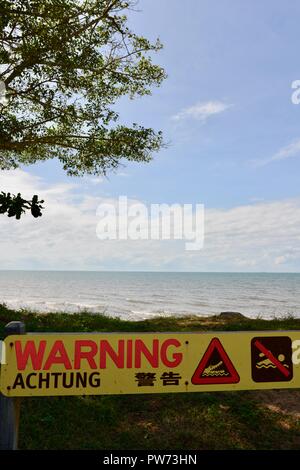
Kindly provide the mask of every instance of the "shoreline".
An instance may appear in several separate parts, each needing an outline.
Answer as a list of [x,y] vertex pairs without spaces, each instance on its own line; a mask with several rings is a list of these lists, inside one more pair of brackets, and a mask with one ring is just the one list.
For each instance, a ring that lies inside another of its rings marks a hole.
[[61,272],[51,271],[6,272],[0,271],[0,302],[5,302],[10,309],[17,310],[21,308],[46,313],[62,312],[69,313],[88,311],[92,313],[103,312],[112,317],[119,317],[125,320],[144,320],[162,316],[178,317],[194,315],[199,316],[208,316],[217,315],[224,311],[233,310],[251,318],[261,317],[267,319],[289,315],[300,316],[300,293],[299,288],[300,274],[266,273],[199,273],[109,272]]
[[11,302],[0,301],[0,307],[13,312],[25,313],[42,316],[53,315],[67,315],[71,317],[74,315],[85,315],[104,316],[113,319],[118,319],[122,321],[137,322],[149,321],[166,318],[167,319],[173,319],[174,321],[193,318],[199,319],[216,318],[218,317],[223,318],[224,315],[230,315],[231,317],[242,318],[250,320],[259,320],[259,319],[268,321],[277,320],[283,320],[291,318],[300,319],[300,313],[281,313],[268,314],[254,313],[250,315],[249,314],[235,311],[221,311],[209,313],[205,312],[179,312],[161,311],[155,312],[131,311],[129,312],[125,310],[118,312],[111,312],[105,309],[101,310],[96,307],[87,308],[85,307],[80,307],[73,310],[69,310],[57,308],[51,309],[50,307],[45,310],[39,308],[35,308],[31,305],[26,304],[14,307]]
[[42,313],[31,311],[26,309],[16,310],[11,309],[4,304],[0,304],[0,336],[3,335],[4,326],[11,321],[24,321],[27,331],[51,332],[112,331],[162,331],[220,331],[223,329],[225,331],[276,330],[300,330],[300,319],[291,315],[267,319],[261,318],[250,318],[238,312],[222,312],[217,315],[207,315],[199,316],[195,315],[181,316],[154,316],[153,318],[141,320],[122,319],[117,316],[113,317],[103,313],[78,312],[73,314],[61,312]]

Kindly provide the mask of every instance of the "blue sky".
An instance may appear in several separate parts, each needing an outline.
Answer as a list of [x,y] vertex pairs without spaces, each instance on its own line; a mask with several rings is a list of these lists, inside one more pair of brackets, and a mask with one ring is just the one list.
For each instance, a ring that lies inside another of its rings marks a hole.
[[[88,179],[69,178],[63,172],[57,162],[51,161],[33,166],[16,173],[15,184],[35,185],[48,194],[51,188],[62,188],[62,194],[69,193],[69,205],[78,208],[82,201],[92,201],[98,198],[117,198],[120,194],[148,203],[204,203],[209,217],[222,218],[223,225],[215,222],[221,238],[228,231],[226,242],[233,250],[226,260],[221,249],[219,259],[210,254],[217,252],[220,242],[208,231],[206,237],[208,250],[194,255],[183,253],[181,245],[171,245],[169,259],[164,263],[165,245],[150,248],[151,256],[147,257],[149,247],[145,245],[136,264],[134,247],[125,250],[118,245],[113,248],[114,260],[108,254],[101,258],[96,247],[82,263],[74,263],[73,258],[56,257],[54,265],[42,253],[40,257],[27,255],[26,259],[19,255],[3,264],[6,268],[81,269],[219,270],[299,271],[300,261],[299,227],[300,121],[300,106],[292,103],[292,82],[300,77],[299,44],[300,3],[296,0],[286,2],[271,0],[245,2],[241,0],[140,0],[138,13],[131,14],[130,23],[135,31],[151,39],[159,37],[165,48],[153,58],[166,68],[168,78],[159,89],[153,89],[153,96],[131,101],[123,99],[118,105],[122,122],[136,122],[162,130],[169,146],[156,155],[150,164],[129,164],[98,184]],[[231,232],[229,220],[234,212],[245,235],[234,246],[230,245],[235,235]],[[247,246],[254,242],[253,231],[256,225],[265,231],[263,237],[256,233],[257,246]],[[2,176],[2,182],[14,183],[12,173]],[[20,246],[25,243],[18,227],[16,235]],[[257,214],[252,217],[251,227],[247,227],[249,212]],[[276,239],[275,231],[283,231],[280,239]],[[5,231],[10,229],[6,221],[2,221]],[[47,211],[42,224],[46,227]]]
[[[126,173],[130,176],[125,180],[111,174],[102,189],[112,194],[124,193],[147,200],[204,202],[207,206],[226,207],[251,202],[253,198],[268,199],[298,196],[300,158],[293,158],[257,168],[252,162],[270,158],[277,152],[299,138],[300,107],[291,103],[291,83],[300,76],[298,54],[300,41],[299,30],[300,4],[296,1],[290,1],[288,5],[280,1],[249,2],[235,1],[207,1],[191,0],[187,3],[180,0],[140,1],[140,12],[133,14],[131,20],[134,30],[150,38],[160,37],[164,45],[164,50],[153,58],[165,67],[168,77],[160,89],[154,89],[151,97],[128,102],[124,100],[118,107],[122,119],[128,122],[137,121],[164,131],[166,141],[170,142],[169,148],[155,155],[155,160],[149,165],[127,165]],[[196,104],[218,100],[232,106],[224,112],[207,118],[206,122],[190,117],[177,122],[171,118],[181,111]],[[51,162],[32,170],[42,175],[50,174],[54,181],[65,178],[59,167]]]

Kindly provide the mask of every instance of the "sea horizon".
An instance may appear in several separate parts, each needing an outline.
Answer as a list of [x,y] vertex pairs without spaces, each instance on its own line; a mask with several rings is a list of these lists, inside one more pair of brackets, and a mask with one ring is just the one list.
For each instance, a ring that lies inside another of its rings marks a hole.
[[100,271],[42,270],[0,270],[0,302],[13,309],[25,308],[43,313],[50,312],[62,312],[73,313],[86,311],[114,316],[129,320],[139,320],[161,316],[181,316],[192,315],[201,316],[216,315],[226,311],[235,311],[251,318],[259,317],[268,318],[289,315],[300,317],[300,273],[284,272],[280,273],[262,272],[238,272],[152,271]]
[[161,271],[153,270],[121,270],[107,269],[103,270],[83,269],[1,269],[0,267],[0,272],[14,271],[19,272],[82,272],[108,273],[112,272],[121,273],[169,273],[171,274],[176,273],[215,274],[300,274],[300,271],[182,271],[184,270],[169,271],[159,270]]

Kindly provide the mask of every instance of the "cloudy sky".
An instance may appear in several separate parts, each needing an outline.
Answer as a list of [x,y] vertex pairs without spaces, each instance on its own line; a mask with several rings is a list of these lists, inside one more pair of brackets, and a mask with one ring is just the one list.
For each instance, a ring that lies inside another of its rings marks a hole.
[[[300,106],[292,103],[292,82],[300,78],[299,46],[300,42],[299,29],[300,5],[297,0],[286,2],[272,0],[245,2],[241,0],[141,0],[138,13],[133,14],[129,21],[135,31],[153,39],[159,36],[165,47],[154,59],[166,68],[168,78],[160,89],[155,89],[152,96],[132,101],[122,100],[118,106],[123,122],[136,122],[162,130],[169,146],[147,164],[128,164],[106,179],[88,177],[80,179],[67,177],[57,162],[52,161],[0,174],[0,189],[30,196],[35,192],[46,201],[43,218],[34,221],[29,214],[20,222],[1,216],[0,223],[2,238],[0,250],[2,269],[150,270],[183,271],[251,271],[298,272],[300,267]],[[145,241],[99,240],[96,235],[98,219],[96,212],[99,203],[116,201],[120,195],[126,195],[128,199],[145,203],[205,204],[205,242],[202,250],[189,252],[184,249],[184,240]]]

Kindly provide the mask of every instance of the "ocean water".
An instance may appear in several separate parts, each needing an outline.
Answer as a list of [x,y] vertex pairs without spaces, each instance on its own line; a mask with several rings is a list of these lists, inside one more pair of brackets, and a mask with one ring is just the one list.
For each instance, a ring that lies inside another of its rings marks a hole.
[[202,316],[220,313],[224,311],[236,311],[250,317],[260,316],[264,318],[279,317],[292,314],[300,318],[300,274],[230,273],[167,273],[145,272],[86,272],[22,271],[0,271],[0,302],[14,308],[28,307],[33,310],[44,312],[54,311],[75,312],[87,310],[95,313],[99,312],[125,319],[138,320],[156,316],[181,315],[197,315]]

